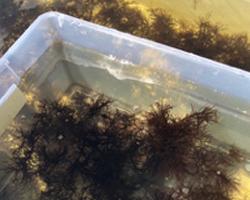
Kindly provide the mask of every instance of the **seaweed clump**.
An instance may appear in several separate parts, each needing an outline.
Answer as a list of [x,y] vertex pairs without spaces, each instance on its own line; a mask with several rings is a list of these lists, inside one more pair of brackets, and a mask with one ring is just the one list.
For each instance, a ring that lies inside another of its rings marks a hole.
[[[231,146],[226,149],[220,149],[214,144],[214,140],[211,135],[207,133],[207,129],[208,123],[217,123],[217,111],[207,106],[198,112],[194,112],[181,119],[171,116],[171,111],[172,107],[163,103],[158,102],[153,107],[152,111],[147,113],[148,135],[146,139],[149,149],[147,153],[148,157],[146,164],[146,168],[150,169],[150,177],[157,180],[160,184],[156,187],[158,191],[167,191],[167,199],[179,199],[196,200],[200,199],[215,200],[229,200],[232,192],[237,189],[237,183],[232,176],[234,170],[238,163],[243,162],[244,158],[240,150],[233,146]],[[165,188],[161,187],[165,182]],[[158,199],[165,199],[163,198],[155,198]],[[164,192],[161,194],[166,195]]]
[[71,98],[69,105],[64,105],[58,102],[41,102],[39,112],[35,113],[30,126],[15,131],[15,136],[19,144],[12,152],[12,163],[5,169],[15,171],[15,179],[16,183],[38,182],[43,183],[39,193],[39,199],[44,200],[51,199],[55,200],[60,199],[85,200],[140,200],[144,199],[153,200],[194,200],[198,199],[229,200],[233,190],[237,189],[237,184],[231,175],[236,164],[244,159],[239,151],[234,147],[224,150],[218,149],[212,145],[212,138],[207,132],[207,125],[211,122],[217,122],[216,110],[206,107],[199,111],[190,114],[183,118],[176,118],[171,115],[172,107],[162,102],[158,102],[153,105],[151,110],[134,113],[120,109],[113,101],[104,95],[96,94],[89,96],[77,91]]

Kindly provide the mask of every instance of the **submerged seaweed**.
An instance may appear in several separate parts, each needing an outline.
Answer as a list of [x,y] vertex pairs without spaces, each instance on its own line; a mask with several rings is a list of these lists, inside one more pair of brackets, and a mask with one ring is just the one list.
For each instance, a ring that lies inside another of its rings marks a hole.
[[56,0],[44,1],[44,3],[29,9],[20,9],[24,1],[6,0],[0,0],[0,13],[4,13],[0,17],[0,26],[7,30],[9,35],[3,40],[4,44],[0,49],[0,55],[4,53],[15,41],[31,23],[36,17],[45,12],[53,10],[68,14],[86,20],[133,34],[184,50],[205,57],[230,65],[237,67],[244,70],[250,71],[250,43],[247,34],[243,33],[231,34],[226,34],[222,25],[213,23],[208,19],[200,19],[196,24],[185,21],[181,22],[174,16],[160,8],[156,9],[152,9],[140,10],[133,1],[117,0]]
[[149,111],[143,111],[139,113],[132,113],[121,109],[115,105],[111,99],[103,95],[97,94],[91,96],[85,95],[81,92],[76,92],[71,98],[70,105],[65,105],[58,102],[49,102],[45,101],[40,103],[39,111],[35,113],[30,126],[15,131],[15,136],[20,145],[12,151],[12,163],[5,169],[15,172],[15,182],[24,184],[28,182],[39,183],[44,186],[40,190],[39,199],[44,200],[84,199],[103,200],[140,200],[144,199],[153,200],[194,200],[198,199],[209,200],[229,200],[232,192],[237,189],[237,183],[232,177],[233,170],[237,163],[241,162],[243,158],[239,150],[234,147],[227,149],[221,150],[212,145],[212,137],[207,132],[207,125],[212,122],[217,122],[217,114],[213,108],[206,107],[199,111],[194,112],[182,118],[176,118],[171,115],[172,107],[162,102],[155,103]]

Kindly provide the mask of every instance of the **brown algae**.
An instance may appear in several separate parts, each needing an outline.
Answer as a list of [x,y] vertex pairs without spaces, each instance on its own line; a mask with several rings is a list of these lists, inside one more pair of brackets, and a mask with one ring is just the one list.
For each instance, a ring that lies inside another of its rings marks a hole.
[[58,102],[41,101],[38,109],[34,114],[31,121],[27,119],[22,128],[16,128],[12,136],[17,143],[16,147],[11,149],[12,161],[5,169],[15,173],[15,183],[34,183],[39,191],[37,199],[45,200],[49,199],[96,200],[140,200],[144,199],[153,200],[201,200],[228,200],[233,199],[233,193],[238,190],[238,184],[234,175],[238,164],[244,162],[244,157],[241,151],[233,146],[226,148],[218,148],[214,143],[214,139],[207,131],[208,124],[217,122],[217,111],[210,107],[205,107],[199,111],[195,111],[181,118],[174,117],[171,113],[172,107],[163,101],[159,101],[152,105],[150,109],[135,113],[120,108],[109,98],[101,94],[91,92],[91,95],[87,95],[80,91],[76,91],[71,97],[65,96]]

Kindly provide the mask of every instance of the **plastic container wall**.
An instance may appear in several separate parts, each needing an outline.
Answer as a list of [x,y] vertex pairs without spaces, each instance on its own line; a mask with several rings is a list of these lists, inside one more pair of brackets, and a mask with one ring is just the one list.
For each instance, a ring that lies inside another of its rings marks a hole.
[[[0,99],[13,83],[17,84],[23,92],[28,92],[29,89],[40,86],[53,71],[56,63],[62,60],[80,65],[84,62],[88,66],[88,62],[101,68],[105,68],[118,79],[137,80],[150,84],[155,84],[164,87],[166,86],[165,78],[167,80],[167,85],[171,85],[171,79],[178,80],[178,84],[174,84],[171,87],[181,93],[185,93],[191,98],[213,105],[220,109],[227,115],[239,118],[242,123],[234,122],[227,128],[236,127],[245,127],[242,131],[242,138],[237,144],[249,150],[250,134],[245,132],[250,129],[250,73],[245,71],[216,62],[167,46],[150,41],[84,21],[79,19],[55,12],[50,12],[42,15],[38,18],[6,53],[0,60]],[[72,82],[80,82],[77,78],[77,74],[73,75],[67,72],[68,68],[62,65],[61,69],[57,69],[61,76],[60,82],[54,83],[52,79],[47,87],[56,88],[59,90],[51,90],[51,93],[61,93],[57,91],[65,91]],[[141,68],[150,69],[147,72],[147,77],[142,77],[138,72],[137,68]],[[24,76],[28,76],[26,87],[23,87],[21,81]],[[234,140],[233,134],[236,132],[232,132],[231,137],[227,140]],[[119,63],[119,65],[112,65],[113,62]],[[164,73],[155,73],[163,70]],[[46,59],[43,59],[45,54],[47,54]],[[162,74],[167,74],[164,79]],[[190,84],[196,87],[189,87]]]

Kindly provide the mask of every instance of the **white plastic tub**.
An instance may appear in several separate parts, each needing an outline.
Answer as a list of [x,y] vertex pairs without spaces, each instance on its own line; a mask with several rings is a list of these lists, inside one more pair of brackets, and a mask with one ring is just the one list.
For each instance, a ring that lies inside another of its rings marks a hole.
[[[12,84],[16,84],[20,90],[24,93],[37,89],[44,93],[44,98],[49,96],[58,97],[73,84],[87,84],[93,88],[99,81],[99,90],[118,99],[122,98],[128,104],[141,106],[144,104],[148,104],[160,96],[169,99],[175,106],[179,106],[180,101],[188,107],[197,105],[201,106],[210,104],[215,106],[221,113],[221,127],[224,131],[217,133],[227,142],[234,143],[243,148],[250,150],[250,138],[249,134],[250,122],[250,73],[222,64],[173,48],[97,25],[62,14],[55,12],[49,12],[40,16],[26,31],[0,60],[0,102],[1,108],[7,100],[6,95],[9,90],[13,90]],[[156,91],[143,91],[135,97],[129,93],[131,81],[135,85],[132,92],[136,93],[136,85],[150,84],[147,88],[157,88],[162,91],[157,97]],[[100,68],[105,75],[101,78],[100,73],[95,73]],[[21,80],[24,75],[26,76],[25,83]],[[6,113],[1,112],[1,120]],[[93,70],[85,67],[93,67]]]
[[34,22],[0,60],[0,122],[1,133],[17,114],[25,103],[24,95],[34,91],[42,98],[56,99],[62,97],[67,89],[74,85],[81,85],[90,87],[134,107],[142,107],[147,106],[159,98],[166,98],[174,107],[175,114],[181,116],[195,108],[203,106],[212,105],[219,111],[220,123],[209,128],[215,137],[223,142],[235,145],[250,152],[250,73],[173,48],[97,25],[62,14],[55,12],[50,12],[42,15]]

